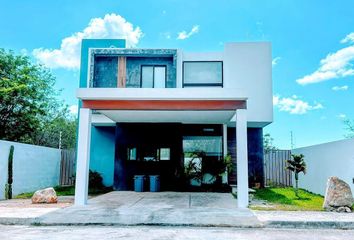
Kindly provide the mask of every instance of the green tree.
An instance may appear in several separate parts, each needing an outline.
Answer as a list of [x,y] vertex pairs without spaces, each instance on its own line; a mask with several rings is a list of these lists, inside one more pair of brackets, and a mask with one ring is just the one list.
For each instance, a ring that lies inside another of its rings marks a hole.
[[273,139],[269,133],[267,133],[263,135],[263,146],[264,150],[266,153],[271,151],[273,150],[277,150],[277,149],[273,144],[274,139]]
[[306,174],[306,165],[303,154],[298,155],[294,154],[292,154],[292,160],[287,160],[288,165],[286,168],[291,171],[294,172],[295,178],[295,194],[298,198],[299,197],[298,192],[298,187],[299,173],[304,172],[302,173]]
[[31,143],[32,135],[40,128],[42,120],[48,117],[51,112],[58,108],[58,103],[56,99],[58,92],[54,89],[55,79],[53,75],[46,69],[40,65],[33,64],[27,56],[16,55],[11,51],[0,49],[0,139],[27,142]]
[[350,119],[345,119],[343,122],[345,126],[345,128],[347,132],[348,133],[344,136],[347,138],[354,138],[354,121],[348,120]]
[[57,148],[59,147],[59,139],[61,134],[62,148],[74,148],[76,143],[76,128],[77,122],[75,117],[70,114],[66,106],[57,97],[61,91],[54,89],[55,78],[49,70],[38,64],[33,64],[27,56],[17,55],[13,52],[0,49],[0,139],[27,143]]
[[70,114],[67,108],[62,108],[56,113],[52,113],[50,118],[40,124],[43,126],[34,134],[33,139],[33,144],[40,145],[49,147],[58,148],[59,146],[59,142],[61,142],[61,149],[74,149],[76,145],[76,138],[77,120],[74,116]]

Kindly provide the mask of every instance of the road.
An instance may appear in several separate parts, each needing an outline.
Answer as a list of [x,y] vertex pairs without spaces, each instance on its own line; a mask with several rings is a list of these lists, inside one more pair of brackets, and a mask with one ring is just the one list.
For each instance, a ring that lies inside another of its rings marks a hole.
[[162,227],[148,226],[128,227],[106,226],[51,226],[47,227],[37,226],[10,226],[0,225],[0,240],[46,239],[63,239],[68,240],[83,239],[88,240],[92,239],[96,240],[100,239],[133,239],[146,240],[171,239],[175,240],[202,239],[221,240],[230,239],[235,239],[240,240],[244,239],[261,240],[275,240],[279,239],[304,240],[310,239],[319,240],[323,239],[340,240],[354,240],[354,230],[295,229],[248,229],[226,228],[216,228]]

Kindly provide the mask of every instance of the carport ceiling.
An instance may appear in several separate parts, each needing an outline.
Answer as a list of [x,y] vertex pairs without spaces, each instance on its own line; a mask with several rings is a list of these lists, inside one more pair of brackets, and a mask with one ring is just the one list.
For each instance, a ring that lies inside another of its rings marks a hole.
[[228,123],[232,118],[235,114],[235,111],[222,111],[220,110],[214,111],[158,111],[126,110],[97,110],[97,112],[102,114],[106,116],[115,122],[170,122],[193,123],[197,123],[201,124],[206,123],[213,123],[217,124]]

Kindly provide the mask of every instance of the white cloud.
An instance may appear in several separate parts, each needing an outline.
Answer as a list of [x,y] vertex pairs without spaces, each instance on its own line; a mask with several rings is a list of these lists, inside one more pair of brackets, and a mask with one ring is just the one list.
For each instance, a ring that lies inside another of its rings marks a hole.
[[348,34],[346,37],[339,42],[343,43],[354,42],[354,32],[353,32],[349,34]]
[[160,35],[161,36],[167,39],[171,39],[171,33],[169,32],[164,32],[160,33]]
[[88,39],[92,38],[105,39],[113,38],[114,39],[126,39],[127,47],[135,47],[138,43],[143,33],[139,27],[134,28],[133,24],[127,21],[121,16],[113,13],[111,14],[107,14],[102,18],[95,18],[91,19],[87,27],[81,31],[77,32],[66,38],[62,39],[61,45],[59,49],[46,49],[40,48],[34,49],[32,53],[35,58],[47,66],[53,68],[60,68],[77,69],[80,65],[80,60],[81,40],[85,38]]
[[272,65],[273,67],[277,65],[279,60],[281,60],[281,57],[275,57],[272,61]]
[[274,96],[273,97],[273,105],[275,106],[281,111],[289,112],[291,114],[296,114],[301,115],[306,113],[309,111],[323,108],[323,105],[319,103],[315,103],[311,105],[311,104],[307,102],[300,99],[295,95],[285,98],[287,97],[281,97],[278,95]]
[[346,115],[342,113],[336,116],[341,119],[345,119],[346,117]]
[[[339,50],[333,53],[329,53],[325,58],[320,61],[320,66],[317,70],[312,73],[301,78],[296,80],[296,82],[302,85],[316,83],[332,79],[340,78],[354,75],[353,63],[354,59],[354,45],[350,45]],[[345,43],[349,42],[354,43],[354,33],[349,33],[340,43]]]
[[199,32],[199,25],[194,25],[189,33],[185,32],[187,31],[182,31],[178,33],[177,39],[179,40],[183,40],[186,39]]
[[69,108],[69,112],[74,115],[77,115],[78,113],[78,105],[71,105]]
[[332,90],[335,91],[345,91],[349,89],[350,88],[346,85],[342,86],[336,86],[332,87]]

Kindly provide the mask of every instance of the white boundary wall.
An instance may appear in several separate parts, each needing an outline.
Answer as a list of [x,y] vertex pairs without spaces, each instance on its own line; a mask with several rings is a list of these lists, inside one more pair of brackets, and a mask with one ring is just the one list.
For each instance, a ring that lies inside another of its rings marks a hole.
[[57,149],[14,142],[4,141],[0,140],[0,199],[4,199],[5,189],[5,184],[7,183],[8,167],[8,158],[11,144],[14,146],[13,165],[13,183],[12,187],[14,196],[21,193],[34,191],[43,188],[51,186],[57,186],[59,183],[60,171],[61,151]]
[[354,174],[354,139],[343,140],[295,149],[291,152],[294,154],[303,154],[305,157],[305,161],[307,165],[307,171],[306,175],[300,174],[299,179],[299,187],[309,190],[309,191],[323,195],[325,194],[327,179],[331,176],[336,176],[343,180],[349,184],[354,196],[354,186],[353,182]]

